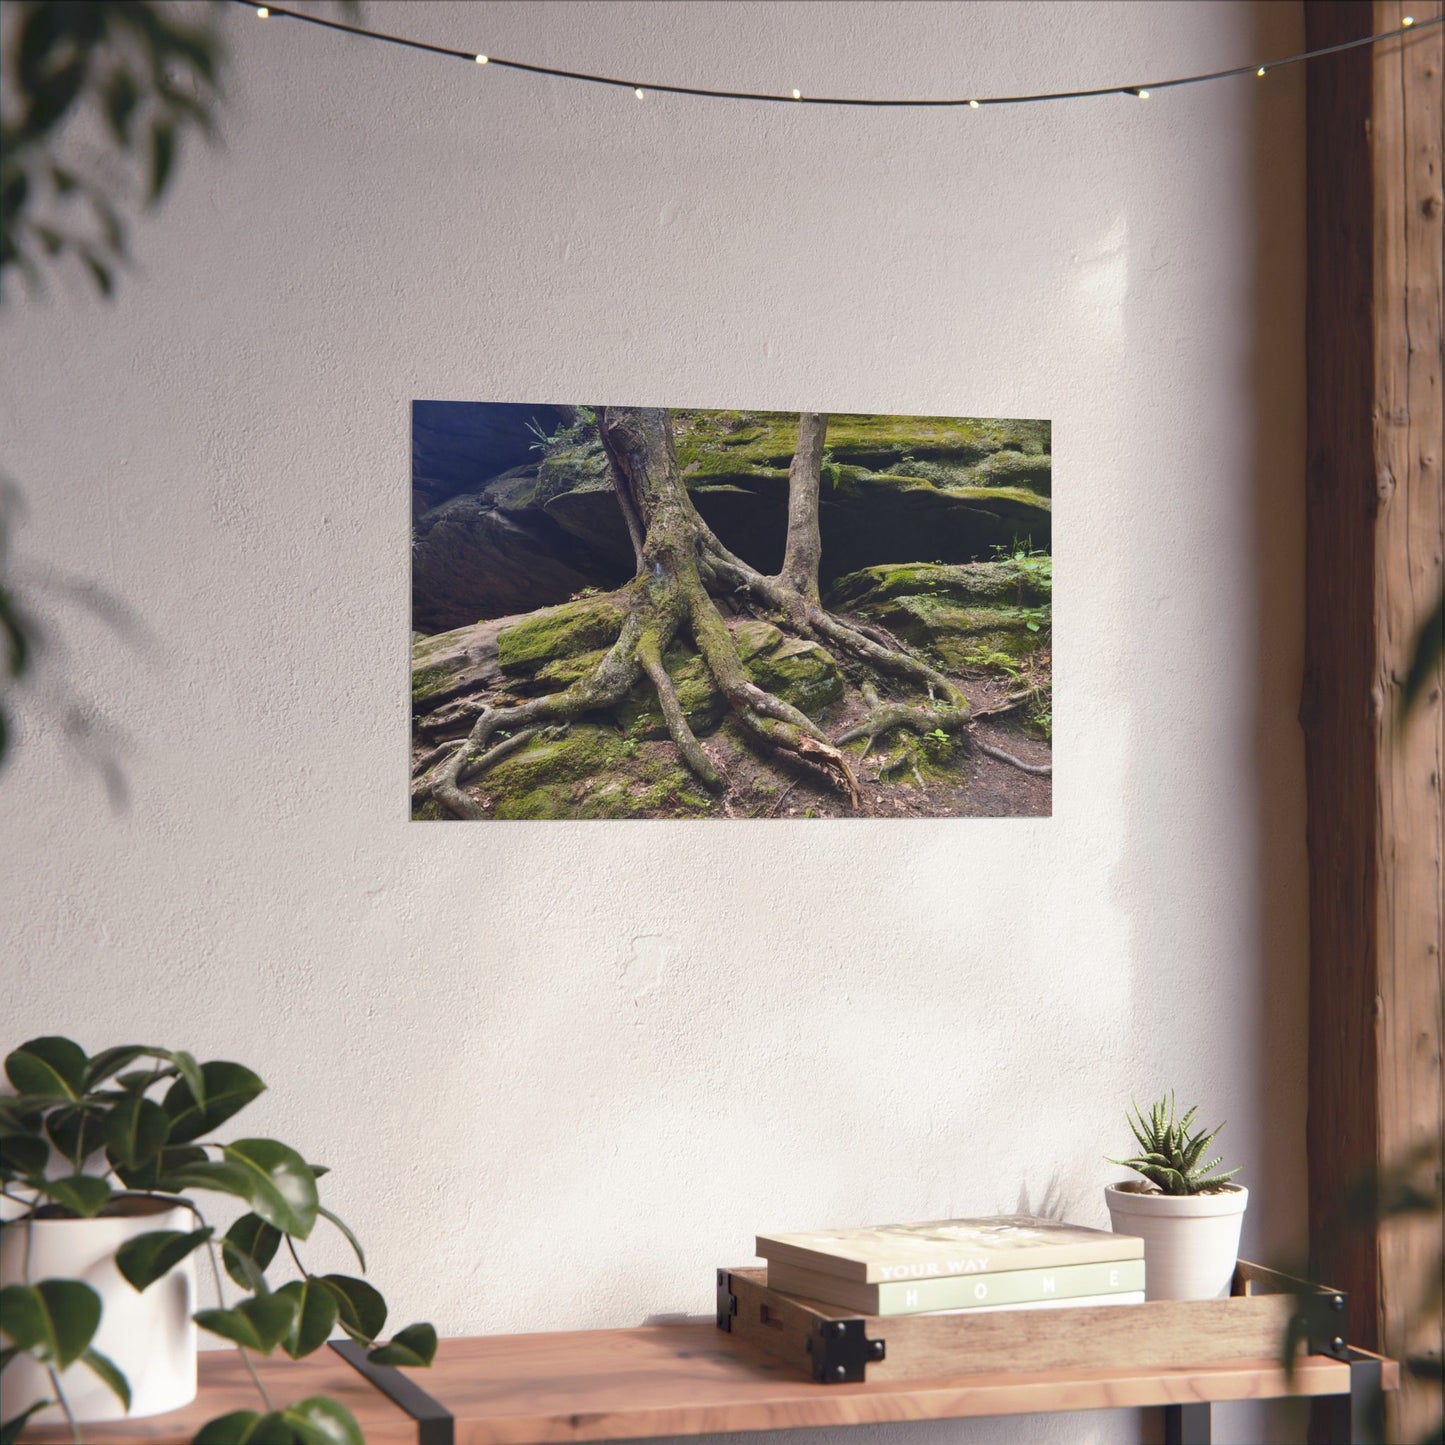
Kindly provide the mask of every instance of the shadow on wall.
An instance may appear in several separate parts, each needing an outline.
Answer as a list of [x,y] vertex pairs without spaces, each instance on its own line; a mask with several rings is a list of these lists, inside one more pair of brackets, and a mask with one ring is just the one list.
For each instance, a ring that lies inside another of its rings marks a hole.
[[[1140,809],[1116,875],[1117,895],[1130,915],[1137,1039],[1152,1036],[1143,1008],[1196,1010],[1197,1044],[1189,1056],[1143,1057],[1140,1067],[1221,1118],[1228,1109],[1232,1125],[1221,1141],[1230,1163],[1246,1162],[1251,1201],[1241,1252],[1271,1262],[1300,1257],[1307,1238],[1305,1147],[1308,969],[1307,875],[1303,742],[1297,719],[1303,660],[1305,408],[1304,343],[1304,71],[1300,67],[1276,77],[1294,90],[1239,96],[1259,109],[1240,154],[1241,214],[1254,217],[1252,274],[1239,279],[1247,293],[1221,301],[1255,320],[1238,360],[1239,438],[1217,438],[1222,468],[1247,458],[1246,474],[1206,473],[1225,515],[1204,502],[1174,514],[1221,524],[1213,549],[1237,560],[1213,595],[1168,598],[1179,610],[1172,636],[1201,636],[1201,655],[1154,659],[1181,672],[1213,662],[1219,683],[1209,717],[1179,719],[1164,737],[1137,726],[1129,729],[1128,778],[1176,776],[1182,806]],[[1208,798],[1233,798],[1242,813],[1231,835],[1252,840],[1252,849],[1225,870],[1239,885],[1228,897],[1205,896],[1169,864],[1180,852],[1191,802],[1210,813],[1228,810]],[[1306,1414],[1294,1401],[1216,1406],[1214,1426],[1220,1439],[1290,1441],[1304,1438]],[[1299,7],[1254,5],[1252,53],[1275,56],[1304,49],[1303,22]],[[1121,620],[1131,655],[1149,658],[1151,613],[1139,608]],[[1205,918],[1224,951],[1210,958],[1180,935],[1178,918]],[[1175,999],[1142,969],[1165,969],[1191,956],[1196,970]],[[1123,419],[1126,438],[1148,430],[1148,398],[1139,396],[1139,414]],[[1212,759],[1190,757],[1189,739],[1206,738]],[[1199,539],[1177,534],[1157,541],[1188,550]],[[1149,1441],[1159,1439],[1157,1412],[1146,1412]],[[1251,1071],[1231,1097],[1230,1071]],[[1206,455],[1214,446],[1206,435],[1194,449]],[[1174,895],[1160,907],[1154,885]],[[1221,757],[1230,763],[1223,775],[1211,764]],[[1247,485],[1250,500],[1231,501]]]

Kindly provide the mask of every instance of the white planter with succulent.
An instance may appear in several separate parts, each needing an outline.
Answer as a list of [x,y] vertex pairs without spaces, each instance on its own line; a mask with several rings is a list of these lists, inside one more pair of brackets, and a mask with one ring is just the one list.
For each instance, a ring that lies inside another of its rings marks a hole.
[[1143,1179],[1107,1186],[1105,1193],[1114,1232],[1142,1237],[1145,1242],[1145,1283],[1147,1300],[1213,1299],[1230,1295],[1248,1190],[1231,1182],[1238,1169],[1217,1173],[1223,1159],[1203,1157],[1223,1125],[1208,1133],[1190,1130],[1198,1108],[1192,1106],[1181,1119],[1176,1118],[1174,1097],[1157,1101],[1146,1119],[1136,1103],[1128,1121],[1141,1151],[1132,1158],[1110,1161],[1135,1170]]

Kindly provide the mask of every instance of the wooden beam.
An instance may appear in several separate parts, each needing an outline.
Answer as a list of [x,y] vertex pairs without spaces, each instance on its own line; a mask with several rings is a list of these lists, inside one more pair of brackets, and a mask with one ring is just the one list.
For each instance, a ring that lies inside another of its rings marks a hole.
[[[1308,277],[1307,639],[1301,718],[1306,738],[1311,948],[1308,1144],[1310,1219],[1319,1275],[1349,1290],[1356,1342],[1395,1355],[1442,1351],[1439,1311],[1421,1311],[1421,1290],[1439,1268],[1440,1221],[1337,1233],[1342,1194],[1359,1177],[1425,1143],[1445,1144],[1445,1095],[1442,1091],[1442,911],[1445,907],[1441,680],[1438,673],[1409,721],[1400,721],[1400,688],[1418,626],[1440,593],[1445,542],[1442,501],[1442,41],[1439,27],[1310,64],[1307,109]],[[1440,0],[1315,0],[1304,7],[1310,48],[1398,28],[1408,12],[1418,23],[1441,14]],[[1403,1390],[1397,1423],[1401,1438],[1417,1438],[1440,1407],[1437,1392]]]

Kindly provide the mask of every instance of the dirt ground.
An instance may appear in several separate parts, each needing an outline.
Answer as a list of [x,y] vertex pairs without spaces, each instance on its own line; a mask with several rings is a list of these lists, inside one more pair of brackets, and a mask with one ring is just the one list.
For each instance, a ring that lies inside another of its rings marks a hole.
[[[776,754],[764,756],[725,727],[703,744],[723,769],[732,787],[709,816],[733,818],[859,818],[1051,816],[1052,777],[1026,773],[974,750],[956,747],[944,761],[921,768],[922,787],[908,767],[885,773],[887,764],[897,760],[897,734],[854,764],[863,801],[855,811],[846,796],[812,772],[780,765]],[[1032,764],[1050,764],[1051,746],[1025,730],[1018,712],[979,720],[974,726],[975,737]],[[964,689],[975,712],[997,705],[1010,692],[1008,679],[975,678],[963,680]],[[865,704],[850,690],[845,701],[828,710],[823,726],[835,736],[864,714]],[[679,816],[663,811],[651,816]]]

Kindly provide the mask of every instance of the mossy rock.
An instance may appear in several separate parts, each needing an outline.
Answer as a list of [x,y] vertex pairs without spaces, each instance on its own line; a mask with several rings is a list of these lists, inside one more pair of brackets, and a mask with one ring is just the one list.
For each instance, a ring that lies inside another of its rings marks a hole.
[[586,548],[613,568],[631,570],[635,565],[635,553],[622,511],[610,482],[588,481],[572,489],[563,491],[547,499],[543,508],[544,517],[573,542]]
[[[1044,421],[831,413],[824,441],[825,451],[835,463],[873,470],[889,469],[906,458],[976,462],[1004,449],[1036,454],[1049,451],[1050,425]],[[678,456],[686,476],[712,477],[781,469],[785,474],[797,444],[797,413],[747,413],[679,411],[673,414]]]
[[610,646],[616,639],[629,609],[626,590],[581,597],[552,607],[540,609],[510,623],[498,635],[498,664],[507,679],[524,680],[536,677],[543,669],[557,661]]
[[1040,572],[1027,570],[1007,560],[956,565],[910,563],[870,567],[842,577],[829,589],[828,605],[846,610],[875,607],[883,602],[907,596],[930,595],[974,605],[1044,606],[1050,599],[1050,589]]
[[497,634],[510,619],[500,619],[492,622],[480,621],[470,626],[414,640],[412,648],[412,703],[414,713],[427,712],[459,693],[498,687],[503,681],[497,662]]
[[976,483],[984,487],[1019,486],[1047,495],[1051,493],[1051,479],[1052,459],[1048,453],[1034,454],[1013,450],[1002,450],[987,457],[974,468]]
[[869,568],[840,579],[828,596],[827,605],[881,624],[907,642],[932,654],[948,671],[984,665],[1005,670],[1037,649],[1048,635],[1051,616],[1048,588],[1042,568],[1024,569],[1009,561],[951,566],[912,564]]
[[478,790],[491,800],[491,815],[501,820],[639,818],[661,813],[671,817],[706,816],[716,804],[698,786],[670,743],[649,743],[624,737],[612,726],[583,722],[533,741],[519,753],[503,761],[478,781]]

